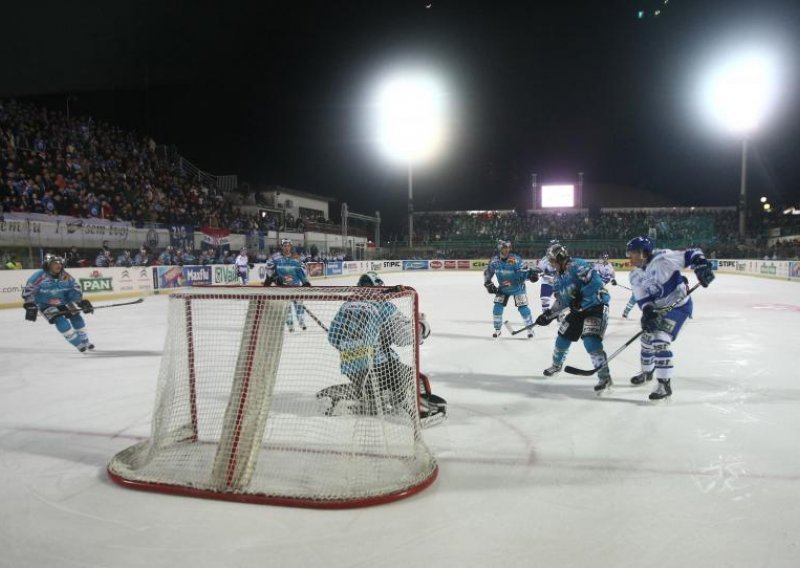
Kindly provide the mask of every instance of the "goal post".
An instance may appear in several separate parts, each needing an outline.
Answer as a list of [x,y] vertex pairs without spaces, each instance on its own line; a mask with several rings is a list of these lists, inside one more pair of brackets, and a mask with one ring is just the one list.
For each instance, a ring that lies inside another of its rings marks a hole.
[[[412,289],[339,287],[253,288],[206,287],[177,291],[168,298],[168,330],[159,374],[150,438],[115,455],[108,465],[109,478],[125,487],[177,494],[256,503],[324,508],[348,508],[390,502],[419,492],[435,481],[439,466],[422,438],[418,407],[418,313],[416,292]],[[357,323],[351,316],[358,311],[362,318]],[[342,401],[337,393],[352,393]]]

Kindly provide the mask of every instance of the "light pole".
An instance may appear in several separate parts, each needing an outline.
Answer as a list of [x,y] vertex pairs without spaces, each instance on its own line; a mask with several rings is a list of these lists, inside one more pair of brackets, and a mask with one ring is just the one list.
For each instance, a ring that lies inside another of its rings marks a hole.
[[407,169],[408,211],[408,246],[413,247],[413,176],[414,166],[430,159],[440,151],[445,141],[446,119],[445,93],[440,81],[426,70],[402,70],[391,74],[379,82],[372,107],[375,111],[373,126],[376,130],[375,136],[383,153],[392,160],[406,164]]
[[777,67],[774,56],[763,51],[750,50],[737,52],[718,63],[714,69],[706,74],[703,81],[701,95],[708,114],[717,124],[741,137],[741,168],[739,202],[739,221],[738,234],[740,242],[746,239],[747,193],[747,162],[748,140],[763,120],[775,102],[777,91]]

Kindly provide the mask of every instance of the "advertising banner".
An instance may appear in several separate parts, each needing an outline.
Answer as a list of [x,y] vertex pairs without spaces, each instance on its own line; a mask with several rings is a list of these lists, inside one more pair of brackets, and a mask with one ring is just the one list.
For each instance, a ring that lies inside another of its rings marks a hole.
[[309,278],[314,277],[320,277],[324,276],[325,272],[325,268],[323,263],[319,262],[313,262],[305,264],[306,271]]
[[[213,279],[212,285],[230,285],[238,282],[238,276],[234,265],[212,265]],[[263,283],[265,276],[265,265],[261,264],[258,268],[260,279]],[[263,270],[264,275],[260,275]]]
[[[446,261],[434,259],[429,261],[429,268],[432,270],[440,270],[445,268],[445,263]],[[450,261],[448,262],[453,262],[454,264],[454,261]]]
[[86,277],[78,277],[77,279],[83,294],[103,292],[113,292],[114,288],[112,278],[110,275],[104,275],[100,269],[91,269],[90,274]]
[[328,262],[326,266],[326,276],[338,275],[342,275],[342,263],[337,261],[338,262]]
[[156,269],[157,288],[162,289],[166,289],[182,287],[186,285],[186,281],[183,275],[182,267],[178,266],[157,266]]
[[789,261],[789,279],[800,279],[800,262],[796,261]]
[[151,273],[151,269],[146,267],[132,267],[128,268],[120,268],[115,270],[118,274],[116,281],[116,287],[118,291],[123,292],[131,291],[150,292],[153,288]]
[[211,285],[212,281],[212,267],[208,266],[182,266],[182,275],[185,285]]
[[488,259],[484,260],[480,259],[469,260],[470,266],[470,270],[481,270],[481,271],[485,270],[489,263]]
[[403,260],[402,263],[402,270],[428,270],[429,266],[429,261],[425,260]]

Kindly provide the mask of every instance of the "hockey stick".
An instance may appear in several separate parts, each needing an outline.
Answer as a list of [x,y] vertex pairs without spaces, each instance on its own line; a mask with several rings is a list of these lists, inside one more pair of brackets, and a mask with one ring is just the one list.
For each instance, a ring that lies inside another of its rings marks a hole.
[[93,306],[94,310],[101,309],[110,308],[138,304],[143,302],[145,298],[139,298],[129,302],[125,302],[103,305],[97,306]]
[[[640,330],[623,345],[607,358],[604,364],[596,368],[588,370],[584,370],[569,366],[564,367],[565,372],[570,374],[584,376],[589,376],[593,375],[602,368],[607,367],[608,363],[637,339],[644,333],[644,330]],[[700,286],[699,282],[689,289],[685,297],[678,300],[665,308],[660,310],[662,314],[670,311],[681,301],[686,297],[687,297]]]
[[618,286],[629,291],[633,291],[632,290],[631,288],[624,285],[619,284],[615,284],[613,285]]
[[308,307],[304,306],[304,309],[305,313],[309,315],[327,334],[328,330],[328,329],[316,315],[311,311],[310,311]]
[[531,324],[521,328],[517,330],[513,330],[508,319],[502,323],[511,335],[516,335],[525,331],[531,329],[536,326],[535,322]]

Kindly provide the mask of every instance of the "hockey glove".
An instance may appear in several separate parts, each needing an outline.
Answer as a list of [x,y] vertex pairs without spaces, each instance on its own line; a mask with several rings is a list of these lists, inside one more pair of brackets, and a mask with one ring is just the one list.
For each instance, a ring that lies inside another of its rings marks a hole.
[[535,319],[535,324],[541,326],[546,326],[550,324],[555,318],[555,316],[550,309],[543,310],[543,313]]
[[536,283],[539,279],[539,274],[537,270],[533,269],[529,270],[528,279],[531,283]]
[[701,256],[694,263],[692,267],[699,282],[704,287],[708,287],[715,277],[710,265],[705,258]]
[[613,286],[617,286],[617,282],[614,278],[613,280],[612,278],[611,283]]
[[496,285],[492,282],[490,281],[485,283],[484,285],[487,290],[488,293],[494,295],[498,293],[498,289]]
[[424,314],[420,314],[419,324],[420,328],[420,335],[422,340],[426,339],[430,336],[431,330],[430,326],[426,319]]
[[31,302],[27,302],[22,306],[25,310],[25,319],[28,321],[35,322],[37,318],[38,313],[38,309],[35,303]]
[[310,287],[311,285],[309,281],[304,281],[306,282],[303,282],[302,286],[305,287]]
[[655,309],[653,305],[648,305],[642,308],[641,326],[642,330],[647,333],[654,333],[659,330],[659,325],[661,321],[661,316]]
[[94,312],[94,308],[91,303],[88,299],[83,299],[78,302],[78,307],[86,314],[91,314]]

